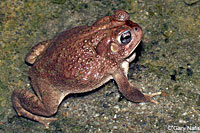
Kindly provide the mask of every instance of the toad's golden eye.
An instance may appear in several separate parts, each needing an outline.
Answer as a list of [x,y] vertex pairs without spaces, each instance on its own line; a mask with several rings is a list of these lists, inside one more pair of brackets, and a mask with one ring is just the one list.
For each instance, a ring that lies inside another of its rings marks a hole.
[[119,38],[118,40],[120,44],[125,45],[129,43],[132,39],[130,30],[126,30],[128,31],[123,32]]

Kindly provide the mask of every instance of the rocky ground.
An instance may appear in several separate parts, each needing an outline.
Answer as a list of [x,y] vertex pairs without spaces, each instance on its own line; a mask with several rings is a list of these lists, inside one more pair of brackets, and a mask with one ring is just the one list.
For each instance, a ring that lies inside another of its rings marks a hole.
[[[81,1],[53,0],[22,1],[18,0],[1,0],[0,5],[0,89],[0,132],[58,132],[146,132],[144,131],[155,132],[189,131],[200,132],[200,32],[200,0],[153,0],[149,1],[141,0],[98,1],[86,0]],[[130,65],[129,76],[130,81],[135,83],[136,87],[141,87],[145,93],[162,91],[162,95],[154,98],[160,103],[156,105],[151,103],[135,104],[121,97],[115,82],[111,81],[94,91],[85,94],[71,95],[65,98],[55,116],[58,120],[50,124],[50,128],[46,129],[40,124],[22,117],[18,117],[11,104],[11,95],[13,90],[20,89],[31,89],[30,83],[27,75],[29,67],[24,61],[25,56],[32,46],[41,41],[49,39],[56,35],[65,29],[80,25],[90,25],[103,16],[112,14],[115,9],[123,9],[130,13],[130,19],[139,24],[143,29],[144,35],[141,43],[137,50],[138,55],[136,60]]]

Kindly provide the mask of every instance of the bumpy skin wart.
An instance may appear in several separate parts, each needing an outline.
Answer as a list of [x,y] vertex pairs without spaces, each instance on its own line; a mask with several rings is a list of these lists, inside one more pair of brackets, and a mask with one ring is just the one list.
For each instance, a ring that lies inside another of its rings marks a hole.
[[112,79],[116,81],[121,92],[128,100],[135,102],[151,102],[158,103],[150,98],[160,94],[160,92],[149,95],[143,94],[140,89],[135,88],[132,84],[130,84],[127,78],[128,68],[129,70],[129,63],[135,58],[134,50],[142,39],[142,30],[140,26],[129,19],[129,15],[123,10],[116,10],[114,15],[104,17],[97,21],[91,26],[80,26],[67,30],[50,40],[42,42],[34,46],[26,58],[26,62],[32,65],[30,69],[29,74],[34,93],[28,90],[15,90],[12,96],[12,100],[14,107],[18,114],[41,123],[48,127],[50,122],[51,122],[57,119],[49,117],[56,113],[59,105],[65,96],[71,93],[81,93],[93,90],[97,88]]

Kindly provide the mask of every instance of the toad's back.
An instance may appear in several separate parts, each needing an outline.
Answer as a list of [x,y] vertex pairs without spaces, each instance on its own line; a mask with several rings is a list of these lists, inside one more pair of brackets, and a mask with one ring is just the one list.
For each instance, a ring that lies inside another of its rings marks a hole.
[[[35,63],[34,63],[29,72],[31,79],[39,78],[47,80],[53,85],[68,88],[75,89],[74,87],[82,88],[90,86],[95,86],[97,82],[101,81],[103,78],[108,77],[108,71],[110,71],[113,62],[107,61],[103,58],[98,55],[96,51],[97,44],[110,34],[110,30],[106,30],[96,31],[92,30],[91,31],[92,27],[83,26],[77,27],[70,30],[65,31],[53,39],[53,40],[45,52],[39,56]],[[36,80],[32,80],[33,83]]]

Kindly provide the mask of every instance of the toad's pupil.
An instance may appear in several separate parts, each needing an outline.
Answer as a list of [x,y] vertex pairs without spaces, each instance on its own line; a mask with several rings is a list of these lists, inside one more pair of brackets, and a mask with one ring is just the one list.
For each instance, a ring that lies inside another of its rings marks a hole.
[[130,31],[126,31],[123,33],[122,34],[120,38],[121,43],[125,45],[129,43],[130,42],[132,38],[131,37],[131,32]]
[[139,28],[135,27],[135,31],[138,31],[138,29]]

